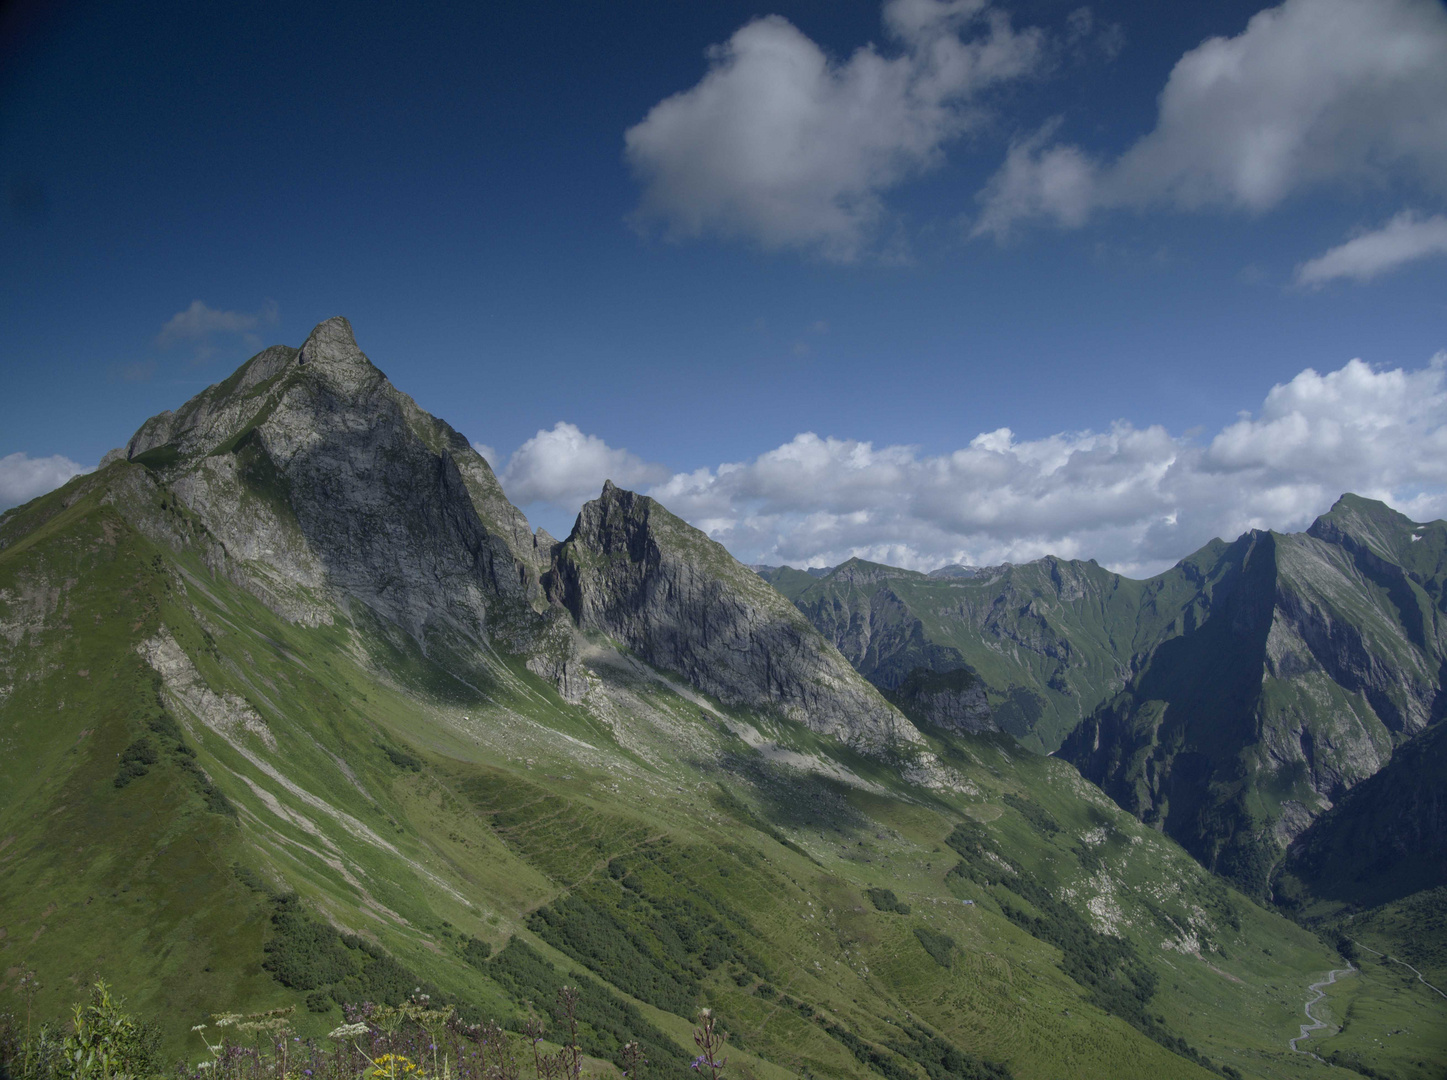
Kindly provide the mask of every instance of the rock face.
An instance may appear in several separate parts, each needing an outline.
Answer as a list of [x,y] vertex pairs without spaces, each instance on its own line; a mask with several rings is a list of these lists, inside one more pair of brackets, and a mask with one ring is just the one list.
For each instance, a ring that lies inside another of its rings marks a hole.
[[917,668],[886,696],[915,722],[958,732],[975,734],[1000,730],[995,722],[985,689],[972,672],[965,668],[942,671]]
[[538,554],[525,517],[508,503],[490,468],[463,437],[396,390],[358,348],[347,320],[335,317],[319,325],[299,350],[278,346],[260,353],[224,382],[203,392],[175,413],[164,413],[144,424],[126,447],[125,456],[156,471],[222,543],[229,564],[281,613],[312,621],[326,618],[330,605],[358,602],[425,643],[437,634],[486,643],[495,622],[539,599]]
[[858,748],[872,751],[921,742],[918,731],[842,658],[792,605],[714,542],[648,498],[607,485],[600,498],[584,506],[569,537],[555,551],[545,582],[548,597],[566,608],[582,631],[604,634],[628,646],[651,664],[682,673],[697,687],[727,703],[770,709]]
[[1381,771],[1360,783],[1292,843],[1275,884],[1276,899],[1290,904],[1322,899],[1370,907],[1447,884],[1447,724],[1436,724],[1404,745]]

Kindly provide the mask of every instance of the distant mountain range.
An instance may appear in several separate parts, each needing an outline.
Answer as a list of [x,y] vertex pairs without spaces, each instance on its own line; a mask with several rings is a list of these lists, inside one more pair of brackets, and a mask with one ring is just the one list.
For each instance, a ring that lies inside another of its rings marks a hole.
[[[161,1026],[170,1054],[200,1056],[190,1027],[215,1012],[287,1009],[299,1036],[325,1036],[349,1003],[401,1001],[415,989],[518,1030],[568,983],[582,987],[579,1038],[604,1075],[638,1039],[658,1080],[693,1077],[690,1026],[702,1004],[717,1009],[730,1034],[730,1076],[910,1080],[1297,1076],[1316,1066],[1289,1050],[1308,983],[1342,961],[1315,936],[1215,877],[1170,837],[1264,898],[1266,889],[1231,860],[1297,843],[1276,879],[1302,917],[1381,917],[1354,934],[1383,951],[1401,948],[1403,923],[1390,898],[1438,879],[1402,869],[1404,854],[1441,837],[1436,679],[1442,526],[1405,525],[1380,506],[1348,498],[1302,538],[1258,534],[1211,547],[1150,583],[1062,560],[923,575],[853,561],[824,575],[778,570],[766,581],[652,499],[606,484],[562,542],[531,528],[466,439],[397,390],[357,347],[346,319],[319,324],[300,348],[271,347],[176,410],[151,418],[97,470],[0,518],[0,1015],[21,1009],[20,973],[41,971],[36,1016],[56,1019],[97,974]],[[1443,1016],[1364,964],[1357,995],[1430,1033]],[[1431,1054],[1415,1036],[1369,1044],[1364,1061],[1408,1075]],[[1148,828],[1060,759],[1022,751],[1016,738],[1041,750],[1061,745]],[[1357,849],[1362,827],[1393,837],[1370,857]]]
[[1440,719],[1444,709],[1443,671],[1447,663],[1446,524],[1416,523],[1380,503],[1346,494],[1304,534],[1248,533],[1230,544],[1217,540],[1152,580],[1133,581],[1089,563],[1048,558],[1017,566],[918,573],[853,559],[822,574],[775,567],[761,570],[861,672],[920,723],[972,730],[1003,729],[1034,749],[1059,752],[1127,809],[1176,838],[1205,863],[1259,897],[1270,894],[1270,875],[1288,844],[1346,792],[1390,762],[1394,750]]

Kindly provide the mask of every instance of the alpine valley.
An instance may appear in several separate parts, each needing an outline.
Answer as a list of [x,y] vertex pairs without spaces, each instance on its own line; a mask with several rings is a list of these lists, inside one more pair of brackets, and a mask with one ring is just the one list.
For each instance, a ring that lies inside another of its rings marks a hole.
[[[1211,544],[1148,582],[1067,560],[917,573],[853,560],[826,572],[748,567],[650,498],[606,484],[562,542],[531,528],[469,441],[389,384],[339,317],[320,324],[299,348],[270,347],[178,409],[150,419],[97,470],[0,517],[0,1013],[20,1009],[22,972],[40,973],[36,1014],[57,1019],[97,975],[119,987],[136,1013],[160,1019],[171,1059],[203,1055],[192,1027],[212,1013],[294,1007],[302,1035],[335,1028],[347,1003],[401,1001],[415,989],[515,1030],[573,983],[589,1069],[615,1076],[626,1041],[638,1040],[659,1080],[689,1076],[695,1016],[709,1005],[728,1032],[730,1076],[918,1079],[1447,1076],[1447,772],[1441,716],[1447,709],[1447,530],[1347,494],[1303,535],[1254,534]],[[1311,1012],[1328,1025],[1294,1050],[1313,985],[1351,965]]]

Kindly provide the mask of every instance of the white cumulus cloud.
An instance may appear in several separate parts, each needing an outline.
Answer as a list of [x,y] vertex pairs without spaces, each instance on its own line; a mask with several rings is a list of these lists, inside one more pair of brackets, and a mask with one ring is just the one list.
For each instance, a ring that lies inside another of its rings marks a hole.
[[1244,415],[1204,443],[1153,425],[1142,429],[1121,421],[1101,431],[1070,432],[1024,440],[1006,428],[981,434],[951,454],[925,455],[915,447],[803,434],[753,459],[674,475],[647,492],[721,542],[745,562],[832,565],[852,556],[925,570],[953,562],[980,564],[1024,561],[1046,554],[1096,559],[1126,574],[1157,573],[1217,535],[1229,539],[1250,528],[1302,529],[1345,491],[1385,500],[1420,520],[1447,514],[1447,353],[1418,370],[1378,370],[1357,359],[1325,375],[1309,369],[1269,392],[1256,415]]
[[[605,480],[610,479],[622,487],[639,487],[658,482],[668,476],[668,470],[662,466],[648,463],[628,450],[610,447],[602,438],[584,433],[575,424],[559,421],[552,429],[539,431],[515,451],[498,476],[509,499],[520,506],[542,503],[573,512],[585,501],[597,496]],[[490,448],[479,446],[479,450],[495,467],[497,459],[485,452]]]
[[1296,283],[1311,287],[1344,278],[1364,282],[1409,263],[1435,255],[1447,255],[1447,216],[1440,214],[1424,218],[1409,210],[1398,214],[1379,229],[1362,233],[1299,266],[1296,273]]
[[61,455],[33,458],[22,452],[15,452],[0,458],[0,510],[23,504],[60,486],[76,476],[91,471],[91,467],[84,466]]
[[833,59],[787,20],[773,15],[750,22],[708,53],[709,70],[698,84],[659,103],[625,135],[626,158],[645,187],[637,219],[661,224],[668,236],[683,239],[709,234],[750,239],[769,249],[806,249],[843,262],[858,257],[883,216],[882,193],[938,162],[942,145],[969,129],[981,116],[975,98],[983,89],[1036,71],[1042,62],[1043,36],[1036,30],[1014,31],[1005,15],[980,0],[890,0],[883,7],[884,26],[895,47],[889,56],[868,44],[843,61]]
[[1447,10],[1439,0],[1288,0],[1253,17],[1241,35],[1209,39],[1178,60],[1160,96],[1156,127],[1113,161],[1093,157],[1077,146],[1054,142],[1051,129],[1014,144],[1004,165],[980,195],[983,208],[973,231],[1004,237],[1018,220],[1043,217],[1068,227],[1081,225],[1094,210],[1165,205],[1186,209],[1214,206],[1260,212],[1301,190],[1326,186],[1353,188],[1408,184],[1437,195],[1447,194]]

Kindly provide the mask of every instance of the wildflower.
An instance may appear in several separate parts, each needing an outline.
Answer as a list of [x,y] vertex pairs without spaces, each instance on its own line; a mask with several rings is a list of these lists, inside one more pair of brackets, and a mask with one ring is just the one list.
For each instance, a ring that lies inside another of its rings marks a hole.
[[423,1076],[419,1069],[418,1065],[404,1055],[388,1054],[383,1054],[373,1062],[374,1068],[370,1075],[376,1080],[396,1080],[414,1073],[419,1078]]
[[343,1040],[366,1034],[369,1030],[369,1026],[365,1023],[350,1023],[341,1025],[328,1034],[328,1038],[336,1040]]

